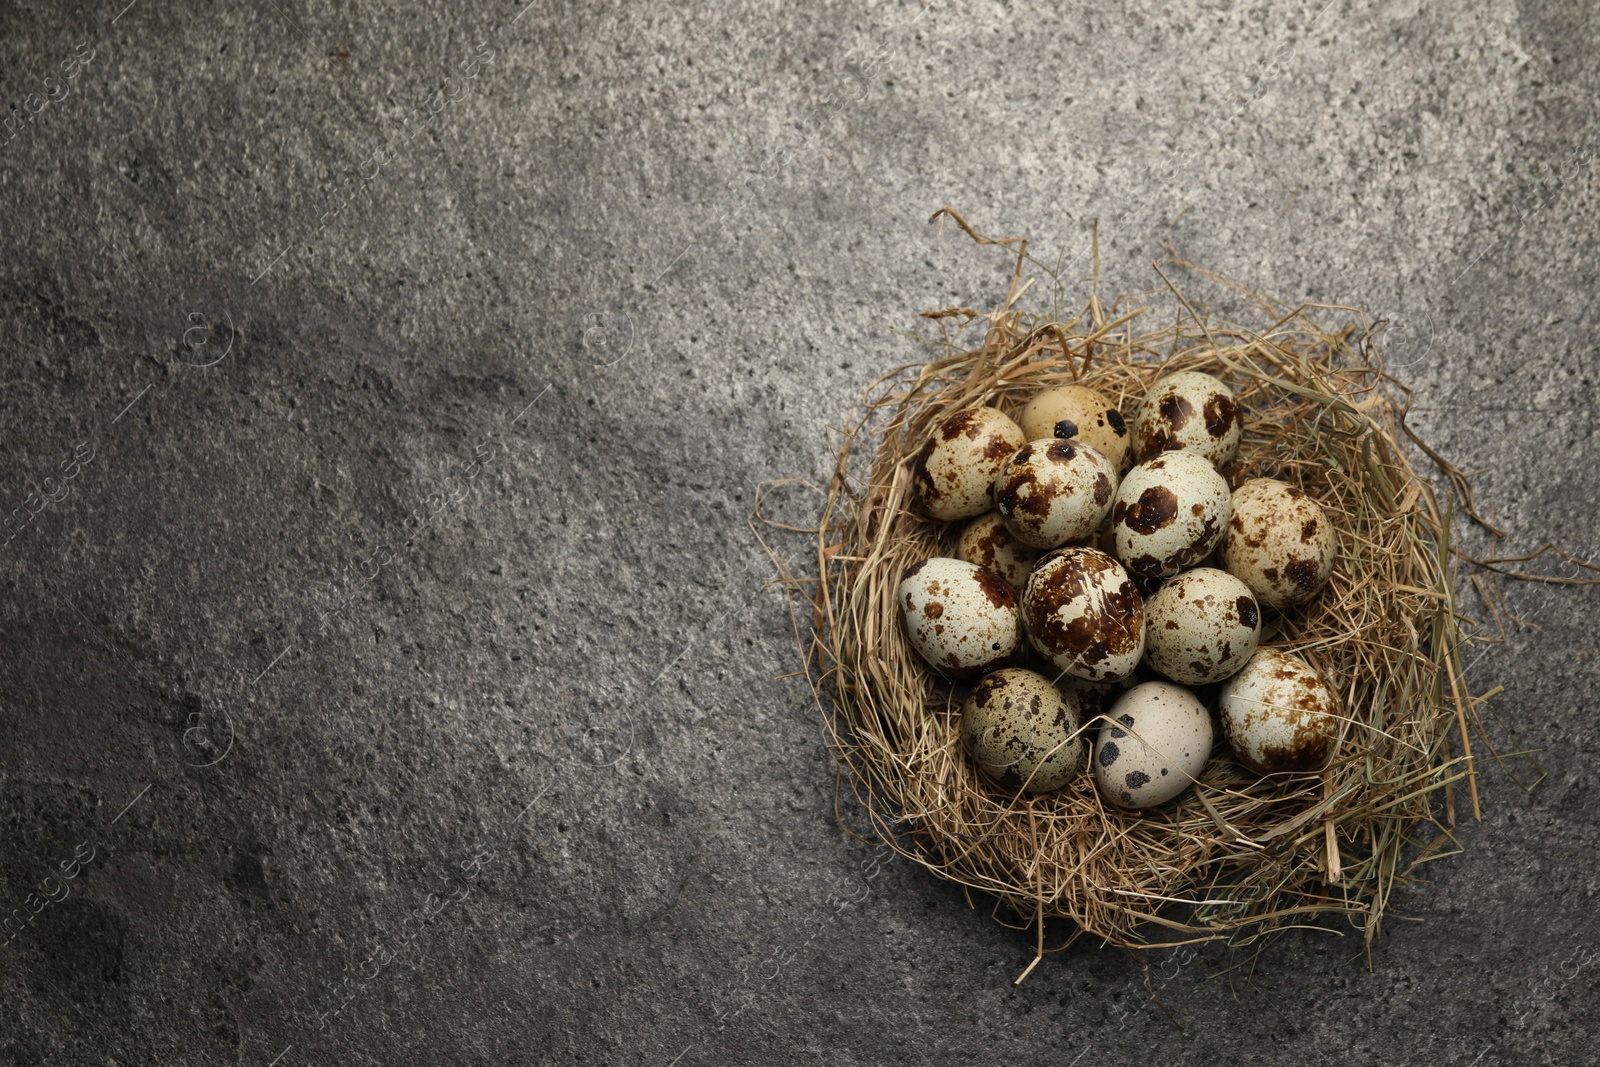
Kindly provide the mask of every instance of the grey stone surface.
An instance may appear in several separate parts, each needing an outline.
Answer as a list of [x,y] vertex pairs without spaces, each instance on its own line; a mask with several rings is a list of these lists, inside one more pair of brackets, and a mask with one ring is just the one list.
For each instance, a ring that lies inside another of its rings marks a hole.
[[[1133,961],[1084,943],[1051,957],[1018,987],[1033,945],[925,874],[847,837],[833,821],[833,769],[797,670],[790,617],[744,516],[765,479],[824,479],[838,428],[870,381],[922,351],[903,335],[923,307],[990,303],[1004,291],[1006,261],[926,222],[946,202],[992,233],[1026,234],[1084,296],[1091,220],[1100,219],[1105,291],[1155,288],[1150,259],[1170,252],[1289,298],[1358,305],[1391,320],[1391,351],[1417,389],[1416,426],[1469,470],[1510,535],[1498,551],[1528,551],[1547,539],[1600,556],[1595,337],[1597,13],[1584,4],[1267,3],[1074,7],[1001,3],[716,5],[113,3],[0,6],[0,97],[22,131],[0,147],[0,501],[27,517],[0,557],[0,906],[32,917],[0,952],[0,1064],[1005,1063],[1554,1063],[1586,1062],[1599,1019],[1594,589],[1513,585],[1506,597],[1529,624],[1474,652],[1474,685],[1504,684],[1496,744],[1541,750],[1548,777],[1530,796],[1492,768],[1482,782],[1487,818],[1460,826],[1465,852],[1399,892],[1369,971],[1359,935],[1293,934],[1231,973],[1219,950],[1179,950],[1152,959],[1153,1002]],[[804,522],[817,498],[798,485],[773,498],[779,513]]]

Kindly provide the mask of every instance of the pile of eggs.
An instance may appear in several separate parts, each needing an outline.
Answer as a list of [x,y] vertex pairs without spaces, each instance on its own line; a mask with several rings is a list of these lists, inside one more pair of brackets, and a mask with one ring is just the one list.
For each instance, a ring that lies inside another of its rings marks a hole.
[[1244,425],[1234,395],[1225,383],[1210,374],[1183,370],[1155,381],[1129,424],[1113,401],[1079,384],[1036,394],[1014,420],[991,406],[957,410],[936,423],[912,465],[913,489],[920,510],[935,521],[964,522],[955,558],[934,557],[912,566],[898,588],[898,606],[912,647],[931,668],[951,680],[975,680],[961,711],[965,748],[983,774],[1005,787],[1035,794],[1061,789],[1090,767],[1101,795],[1120,809],[1146,809],[1176,798],[1196,781],[1212,752],[1218,726],[1196,686],[1213,701],[1220,730],[1238,763],[1260,775],[1320,769],[1332,756],[1341,727],[1334,693],[1309,663],[1287,650],[1260,646],[1263,613],[1304,605],[1328,582],[1336,558],[1336,530],[1322,507],[1302,490],[1279,481],[1254,477],[1232,488],[1222,471],[1237,455]]

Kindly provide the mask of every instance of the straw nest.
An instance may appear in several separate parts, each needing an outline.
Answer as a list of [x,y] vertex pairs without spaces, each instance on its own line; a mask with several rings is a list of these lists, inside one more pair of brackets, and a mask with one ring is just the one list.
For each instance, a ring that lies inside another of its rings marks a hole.
[[[831,700],[821,701],[831,741],[878,836],[937,875],[997,900],[997,918],[1037,932],[1042,956],[1047,918],[1072,920],[1066,943],[1085,934],[1122,947],[1147,948],[1215,938],[1241,945],[1293,925],[1342,920],[1364,933],[1369,951],[1393,890],[1421,863],[1454,851],[1455,783],[1474,782],[1468,724],[1475,702],[1463,685],[1448,513],[1405,455],[1405,388],[1386,374],[1370,330],[1318,326],[1319,318],[1364,321],[1354,309],[1317,306],[1282,308],[1258,296],[1264,326],[1256,331],[1206,320],[1173,288],[1183,313],[1176,324],[1140,333],[1141,313],[1091,301],[1081,317],[1028,314],[1019,309],[1024,257],[1019,254],[1010,294],[998,310],[951,309],[923,314],[945,327],[944,356],[885,378],[870,392],[859,428],[845,436],[818,530],[811,668]],[[1262,641],[1291,648],[1316,666],[1341,699],[1347,721],[1335,757],[1323,771],[1263,778],[1236,764],[1220,741],[1196,787],[1157,809],[1129,813],[1104,804],[1087,773],[1056,794],[1016,795],[982,778],[962,746],[958,718],[969,686],[936,677],[915,654],[901,626],[894,591],[909,567],[930,556],[953,556],[960,525],[922,519],[913,508],[910,463],[934,421],[957,408],[991,404],[1014,416],[1037,390],[1071,382],[1090,385],[1130,410],[1154,378],[1181,369],[1205,370],[1234,386],[1247,422],[1239,457],[1224,471],[1233,485],[1256,476],[1290,481],[1318,500],[1339,527],[1340,554],[1331,583],[1307,606],[1269,615]],[[873,451],[867,480],[851,477],[853,451]],[[1439,460],[1460,491],[1471,492],[1454,469]]]

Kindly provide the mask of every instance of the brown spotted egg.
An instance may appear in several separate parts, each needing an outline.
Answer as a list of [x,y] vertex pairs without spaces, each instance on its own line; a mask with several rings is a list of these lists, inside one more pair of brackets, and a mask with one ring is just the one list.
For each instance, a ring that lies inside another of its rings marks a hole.
[[1125,678],[1115,681],[1093,682],[1063,674],[1054,679],[1055,684],[1068,697],[1076,700],[1084,721],[1091,721],[1095,716],[1106,714],[1110,708],[1124,693],[1138,684],[1150,680],[1149,672],[1140,668]]
[[1083,769],[1086,743],[1079,733],[1081,717],[1075,699],[1058,691],[1047,678],[1025,669],[1007,668],[993,672],[975,684],[962,709],[962,736],[979,769],[988,777],[1002,785],[1030,793],[1042,793],[1060,789]]
[[1231,389],[1215,376],[1195,371],[1183,371],[1161,378],[1150,387],[1135,413],[1133,437],[1137,458],[1146,460],[1164,451],[1177,450],[1194,452],[1222,468],[1235,457],[1242,437],[1242,417]]
[[1067,385],[1038,392],[1022,410],[1018,422],[1029,441],[1053,437],[1076,439],[1100,452],[1118,472],[1125,468],[1130,452],[1131,440],[1125,420],[1115,404],[1096,390],[1080,385]]
[[1023,593],[1021,614],[1029,642],[1052,666],[1068,675],[1089,681],[1113,681],[1123,679],[1138,666],[1144,649],[1145,628],[1142,598],[1125,570],[1111,556],[1090,547],[1068,547],[1048,556],[1035,567]]
[[975,517],[993,507],[993,485],[995,477],[1008,458],[1028,441],[1014,421],[994,408],[976,407],[957,411],[937,422],[914,462],[912,472],[913,490],[930,518],[945,521]]
[[1109,512],[1117,483],[1116,469],[1099,452],[1078,440],[1042,439],[1026,444],[1009,457],[995,478],[994,503],[1007,529],[1018,541],[1035,548],[1046,549],[1090,537]]
[[1020,642],[1017,602],[1012,588],[996,574],[962,560],[934,557],[912,566],[898,588],[898,598],[908,637],[917,653],[932,667],[949,678],[971,677],[1004,663],[1016,650]]
[[1225,533],[1231,513],[1228,483],[1210,462],[1193,452],[1171,451],[1162,453],[1133,467],[1122,481],[1115,498],[1112,515],[1115,555],[1132,572],[1146,578],[1164,577],[1197,564],[1211,552]]
[[1324,509],[1300,489],[1272,479],[1250,479],[1232,493],[1230,518],[1222,555],[1224,567],[1247,584],[1264,606],[1280,609],[1309,601],[1331,577],[1337,550],[1337,533]]
[[1040,551],[1021,543],[1007,530],[998,512],[990,512],[971,521],[963,530],[958,540],[957,557],[999,575],[1018,592],[1023,588]]
[[1199,699],[1187,689],[1169,682],[1151,681],[1129,690],[1111,707],[1106,724],[1098,731],[1092,760],[1096,784],[1103,796],[1116,806],[1128,809],[1146,809],[1173,799],[1197,780],[1209,757],[1214,738],[1211,717]]
[[1246,665],[1223,686],[1217,702],[1223,731],[1240,763],[1261,774],[1316,770],[1325,765],[1337,746],[1341,725],[1336,697],[1315,669],[1298,656],[1278,648],[1259,648]]
[[1236,673],[1256,650],[1260,636],[1260,611],[1256,599],[1244,582],[1223,570],[1201,566],[1174,576],[1146,601],[1146,639],[1145,661],[1152,669],[1174,681],[1188,685],[1217,683]]

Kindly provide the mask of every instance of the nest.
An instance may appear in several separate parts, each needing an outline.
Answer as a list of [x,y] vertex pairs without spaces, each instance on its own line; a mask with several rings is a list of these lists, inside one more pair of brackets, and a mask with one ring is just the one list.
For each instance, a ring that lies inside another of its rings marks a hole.
[[[869,394],[860,426],[845,437],[816,536],[819,562],[810,666],[831,700],[821,701],[830,740],[878,836],[935,874],[996,901],[995,916],[1021,928],[1036,926],[1042,956],[1047,918],[1072,921],[1064,946],[1084,934],[1124,948],[1153,948],[1209,939],[1244,944],[1292,926],[1349,924],[1364,933],[1369,951],[1393,891],[1422,863],[1455,851],[1455,785],[1466,779],[1478,808],[1468,727],[1475,703],[1463,684],[1448,512],[1406,457],[1405,387],[1386,374],[1370,330],[1319,327],[1316,318],[1364,321],[1354,309],[1312,305],[1288,309],[1256,296],[1265,325],[1258,331],[1206,321],[1173,289],[1188,314],[1171,326],[1138,333],[1141,312],[1091,302],[1078,318],[1026,313],[1018,307],[1021,254],[1005,305],[988,314],[960,308],[923,314],[945,327],[942,357],[883,379]],[[958,408],[992,404],[1013,417],[1037,390],[1069,383],[1089,384],[1130,411],[1154,378],[1185,368],[1213,373],[1235,388],[1246,422],[1238,458],[1223,471],[1233,486],[1252,476],[1296,484],[1320,503],[1339,528],[1339,558],[1330,584],[1306,607],[1268,615],[1261,642],[1290,648],[1315,665],[1342,701],[1346,722],[1335,756],[1323,771],[1263,778],[1238,765],[1220,742],[1195,787],[1159,808],[1130,813],[1104,804],[1088,773],[1055,794],[1017,795],[983,778],[963,748],[958,720],[969,685],[944,681],[919,660],[901,626],[895,592],[908,567],[929,556],[953,556],[960,526],[920,518],[913,506],[910,463],[933,423]],[[854,451],[873,449],[866,482],[850,476]],[[1430,451],[1462,493],[1471,491],[1459,474]],[[960,339],[980,327],[981,342],[963,350]]]

